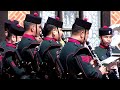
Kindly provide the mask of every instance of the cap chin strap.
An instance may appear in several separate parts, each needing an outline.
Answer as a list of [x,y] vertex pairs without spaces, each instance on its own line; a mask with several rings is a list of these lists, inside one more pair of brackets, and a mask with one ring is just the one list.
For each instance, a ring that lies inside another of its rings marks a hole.
[[58,28],[57,26],[58,32],[58,37],[59,35],[58,40],[59,42],[60,40],[60,33]]
[[36,32],[35,37],[37,37],[37,23],[36,26]]
[[85,40],[86,34],[86,30],[85,28],[85,33],[84,37],[83,46],[85,44]]
[[101,42],[104,46],[104,43],[101,37]]
[[16,43],[17,41],[17,34],[16,36]]

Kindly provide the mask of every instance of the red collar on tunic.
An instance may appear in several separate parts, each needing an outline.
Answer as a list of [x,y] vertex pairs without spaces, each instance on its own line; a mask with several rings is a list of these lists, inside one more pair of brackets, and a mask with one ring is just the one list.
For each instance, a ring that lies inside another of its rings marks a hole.
[[43,39],[49,41],[51,40],[55,42],[58,41],[54,38],[46,37]]
[[77,40],[72,38],[68,38],[68,42],[72,42],[78,44],[80,44],[80,41]]
[[35,37],[32,35],[27,34],[23,34],[23,37],[33,39],[31,40],[35,40]]
[[15,45],[11,43],[8,43],[5,45],[11,47],[16,48],[16,45]]
[[101,43],[100,42],[100,47],[106,49],[110,47],[108,46],[106,46]]

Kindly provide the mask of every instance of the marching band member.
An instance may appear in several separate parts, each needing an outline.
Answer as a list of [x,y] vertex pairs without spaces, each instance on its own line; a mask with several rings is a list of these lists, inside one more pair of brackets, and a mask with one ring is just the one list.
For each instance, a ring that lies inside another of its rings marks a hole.
[[[95,47],[95,52],[98,57],[101,61],[106,59],[111,56],[113,49],[115,53],[115,50],[116,52],[115,48],[110,47],[110,44],[112,40],[113,33],[112,29],[107,26],[103,26],[103,27],[99,29],[99,37],[101,41],[99,46]],[[118,79],[116,75],[116,72],[113,68],[113,71],[112,69],[110,73],[108,73],[109,80],[110,79]]]
[[84,45],[87,39],[89,34],[89,30],[91,27],[92,23],[86,21],[88,20],[84,19],[86,20],[79,19],[81,18],[76,18],[75,22],[72,27],[72,35],[69,39],[68,37],[68,41],[65,45],[61,51],[60,56],[60,60],[65,72],[67,79],[77,79],[81,78],[86,79],[102,79],[102,75],[106,74],[107,72],[105,67],[103,66],[98,69],[95,69],[91,64],[92,58],[88,49],[84,47]]

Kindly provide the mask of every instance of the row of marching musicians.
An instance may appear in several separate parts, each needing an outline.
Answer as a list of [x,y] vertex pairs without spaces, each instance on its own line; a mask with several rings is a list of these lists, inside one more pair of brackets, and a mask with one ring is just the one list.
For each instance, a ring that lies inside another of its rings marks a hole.
[[[99,67],[99,63],[98,60],[94,56],[95,53],[96,54],[100,61],[101,61],[109,57],[110,57],[110,48],[109,46],[111,42],[112,36],[112,29],[106,26],[103,27],[99,29],[99,34],[101,42],[99,46],[95,48],[94,53],[92,49],[88,47],[88,48],[84,45],[88,44],[87,40],[92,23],[88,22],[87,19],[81,20],[83,19],[77,18],[76,18],[74,23],[72,26],[72,33],[71,37],[68,38],[67,43],[62,40],[63,31],[62,30],[63,23],[57,16],[56,18],[48,17],[48,19],[45,24],[43,29],[42,30],[41,23],[42,18],[37,15],[39,14],[35,13],[33,15],[31,14],[27,14],[25,19],[24,22],[24,28],[20,26],[18,21],[14,20],[7,20],[5,23],[5,31],[6,39],[0,43],[0,79],[46,79],[94,79],[118,79],[118,77],[116,74],[116,70],[111,68],[110,70],[107,70],[105,66],[101,65]],[[117,48],[112,48],[113,53],[114,52],[120,52]]]

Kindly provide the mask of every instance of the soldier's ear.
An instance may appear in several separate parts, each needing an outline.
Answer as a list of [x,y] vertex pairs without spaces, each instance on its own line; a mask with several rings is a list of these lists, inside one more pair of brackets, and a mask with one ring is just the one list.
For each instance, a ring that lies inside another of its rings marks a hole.
[[80,38],[83,38],[84,36],[84,31],[82,29],[80,32]]
[[56,30],[54,28],[51,33],[52,33],[52,37],[55,37]]
[[34,32],[35,28],[35,26],[33,25],[30,26],[31,32]]
[[33,33],[35,29],[34,30],[34,26],[33,27],[32,25],[31,30]]
[[34,32],[34,28],[32,28],[31,31]]
[[16,38],[16,36],[12,35],[12,38]]
[[56,32],[55,28],[54,30],[53,28],[52,33],[55,34]]
[[16,36],[14,35],[13,34],[11,38],[12,40],[12,41],[16,42],[17,40]]
[[80,34],[83,34],[85,32],[82,30],[81,29]]

